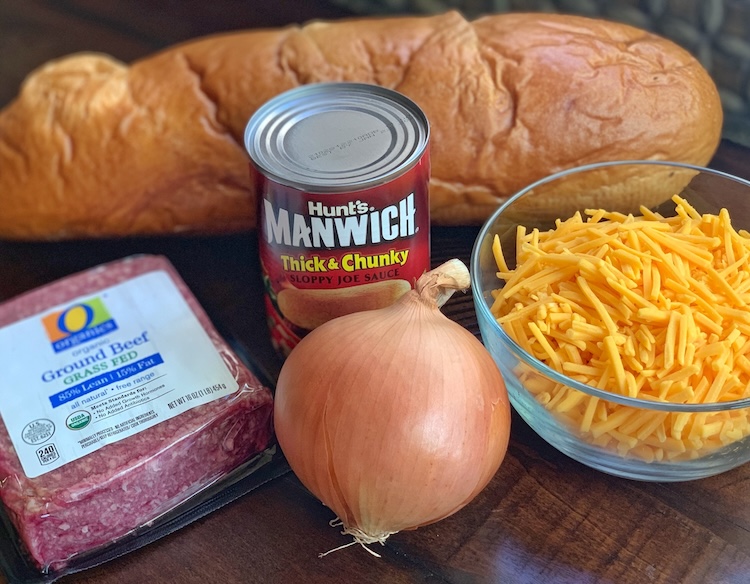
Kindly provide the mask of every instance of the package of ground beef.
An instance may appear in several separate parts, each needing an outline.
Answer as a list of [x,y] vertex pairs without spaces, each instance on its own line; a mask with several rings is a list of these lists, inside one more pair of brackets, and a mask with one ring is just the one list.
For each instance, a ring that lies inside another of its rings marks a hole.
[[160,256],[134,256],[68,277],[0,304],[0,497],[24,554],[41,574],[61,574],[80,557],[108,546],[163,516],[245,465],[249,465],[273,445],[271,392],[242,363],[220,335],[169,261]]

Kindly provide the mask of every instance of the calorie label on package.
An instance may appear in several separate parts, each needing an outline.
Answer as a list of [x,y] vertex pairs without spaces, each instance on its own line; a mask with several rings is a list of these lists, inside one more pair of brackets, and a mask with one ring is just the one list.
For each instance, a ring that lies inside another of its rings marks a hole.
[[167,273],[156,270],[17,322],[0,329],[0,366],[5,377],[0,392],[0,412],[26,475],[33,478],[80,458],[108,444],[126,438],[195,407],[236,391],[238,385],[207,333]]
[[276,343],[284,344],[279,334],[292,346],[307,331],[340,314],[376,307],[386,298],[401,296],[430,266],[429,202],[427,189],[429,168],[428,157],[402,175],[383,185],[352,193],[305,193],[260,177],[260,253],[267,291],[267,305],[272,323],[272,335],[276,324]]

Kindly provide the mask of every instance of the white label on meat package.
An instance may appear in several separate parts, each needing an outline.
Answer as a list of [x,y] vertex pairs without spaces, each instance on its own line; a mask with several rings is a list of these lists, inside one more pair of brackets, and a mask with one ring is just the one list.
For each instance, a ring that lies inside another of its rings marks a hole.
[[203,327],[167,273],[155,270],[0,329],[0,369],[3,373],[3,382],[0,386],[0,411],[26,475],[34,478],[88,454],[107,444],[119,441],[193,408],[237,391],[238,384]]

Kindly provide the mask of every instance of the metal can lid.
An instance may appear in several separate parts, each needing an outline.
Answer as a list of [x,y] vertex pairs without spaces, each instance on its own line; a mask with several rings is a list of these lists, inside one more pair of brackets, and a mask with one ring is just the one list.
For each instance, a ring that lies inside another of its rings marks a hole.
[[335,193],[365,189],[385,183],[413,167],[425,152],[429,138],[429,124],[422,110],[410,99],[395,91],[380,86],[358,83],[335,82],[305,85],[278,95],[259,108],[249,121],[245,131],[245,146],[255,167],[273,181],[305,191],[321,193]]

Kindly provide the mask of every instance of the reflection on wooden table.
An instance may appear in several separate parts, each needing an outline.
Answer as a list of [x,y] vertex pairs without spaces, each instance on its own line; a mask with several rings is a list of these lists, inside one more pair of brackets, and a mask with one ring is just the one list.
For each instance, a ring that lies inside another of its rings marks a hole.
[[[62,579],[69,583],[170,582],[174,583],[239,582],[411,582],[608,583],[747,582],[750,577],[750,467],[742,467],[722,475],[694,482],[667,484],[643,483],[613,478],[580,465],[551,448],[515,416],[510,448],[502,467],[487,488],[466,509],[436,524],[390,537],[377,559],[355,545],[320,559],[317,555],[347,542],[327,523],[334,517],[290,473],[273,480],[238,501],[153,544],[100,567]],[[11,100],[25,74],[45,60],[83,49],[105,51],[127,61],[193,36],[234,28],[283,25],[316,17],[333,18],[351,15],[322,1],[282,0],[275,2],[237,3],[230,0],[152,4],[143,0],[125,2],[6,0],[0,2],[0,105]],[[255,233],[207,238],[161,238],[53,243],[0,243],[0,300],[93,265],[137,253],[156,253],[168,256],[212,317],[243,343],[272,379],[281,365],[269,343],[264,314]],[[467,260],[479,228],[433,228],[433,264],[452,256]],[[750,150],[725,141],[711,166],[750,179]],[[454,297],[445,313],[478,335],[471,296]]]

